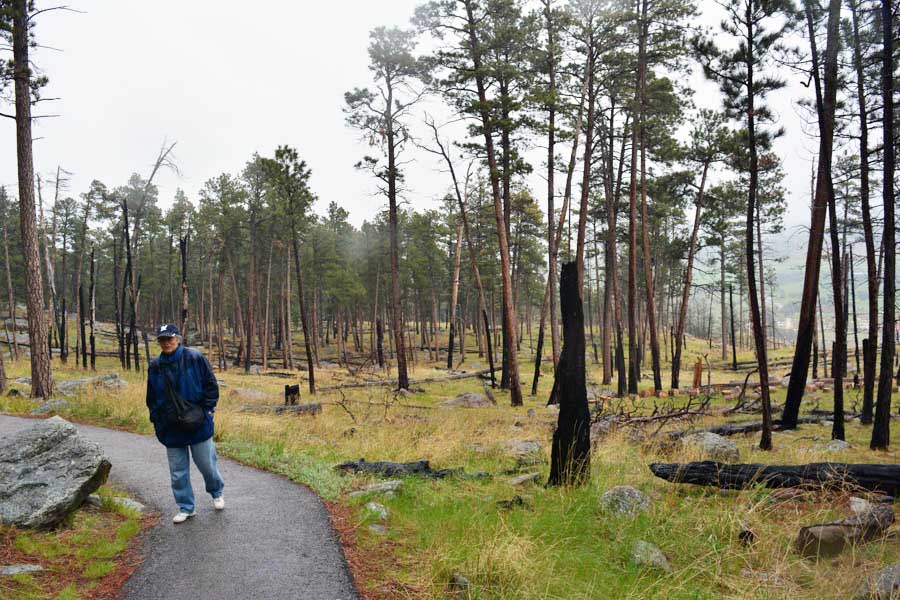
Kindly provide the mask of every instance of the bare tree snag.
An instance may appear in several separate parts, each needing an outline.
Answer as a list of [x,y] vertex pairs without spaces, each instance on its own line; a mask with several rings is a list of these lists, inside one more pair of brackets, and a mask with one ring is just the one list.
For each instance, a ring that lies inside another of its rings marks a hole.
[[551,471],[548,485],[576,485],[588,480],[590,473],[590,417],[587,400],[585,372],[585,348],[583,307],[578,279],[577,263],[570,262],[563,265],[561,270],[560,297],[563,325],[563,347],[556,373],[555,387],[558,393],[560,407],[557,427],[553,437]]
[[[895,288],[896,280],[895,265],[896,261],[895,242],[895,194],[893,185],[882,185],[884,213],[884,285],[881,359],[873,431],[870,445],[872,449],[887,449],[890,441],[890,410],[892,386],[892,369],[895,351]],[[894,132],[894,96],[893,69],[894,43],[893,8],[890,2],[883,1],[881,8],[883,43],[882,54],[882,70],[883,132]],[[884,135],[883,167],[884,173],[883,182],[895,182],[895,152],[893,135]]]

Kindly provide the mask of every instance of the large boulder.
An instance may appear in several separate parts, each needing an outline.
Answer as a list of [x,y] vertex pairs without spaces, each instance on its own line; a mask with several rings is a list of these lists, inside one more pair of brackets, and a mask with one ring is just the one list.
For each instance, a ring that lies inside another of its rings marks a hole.
[[491,402],[484,394],[472,392],[463,392],[454,398],[441,402],[439,406],[446,407],[479,408],[491,406]]
[[709,432],[699,432],[685,436],[681,441],[685,446],[695,450],[701,454],[703,460],[712,460],[725,463],[731,463],[739,461],[740,455],[738,447],[731,441],[720,435]]
[[118,373],[114,372],[92,377],[82,378],[63,381],[58,382],[55,386],[56,393],[66,396],[71,396],[81,392],[91,385],[108,389],[116,389],[126,386],[127,383]]
[[18,527],[37,528],[48,528],[57,524],[71,511],[83,503],[87,497],[105,482],[111,466],[98,445],[78,435],[75,426],[59,417],[52,417],[18,433],[0,443],[0,522]]

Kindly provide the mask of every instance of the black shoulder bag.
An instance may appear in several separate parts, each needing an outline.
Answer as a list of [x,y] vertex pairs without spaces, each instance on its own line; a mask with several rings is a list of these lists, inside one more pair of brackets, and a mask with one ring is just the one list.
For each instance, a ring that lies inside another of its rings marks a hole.
[[[184,433],[193,433],[204,425],[206,417],[203,408],[185,400],[180,395],[176,384],[173,380],[173,370],[170,365],[162,370],[168,401],[165,411],[165,417],[171,427],[177,431]],[[179,370],[182,377],[185,373],[185,360],[182,354]]]

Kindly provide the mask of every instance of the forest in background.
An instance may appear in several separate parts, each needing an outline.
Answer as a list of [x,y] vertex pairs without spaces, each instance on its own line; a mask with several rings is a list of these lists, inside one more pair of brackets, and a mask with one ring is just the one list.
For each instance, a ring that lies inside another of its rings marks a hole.
[[[87,191],[70,190],[64,166],[37,178],[30,162],[30,111],[47,79],[26,66],[28,46],[36,43],[30,19],[39,13],[31,2],[7,2],[2,16],[15,58],[5,66],[3,81],[15,87],[20,173],[20,199],[2,196],[8,306],[27,289],[30,337],[65,359],[85,351],[83,326],[68,340],[66,321],[114,320],[122,367],[139,369],[149,354],[145,332],[159,322],[179,322],[189,343],[203,345],[218,366],[280,363],[305,370],[311,392],[320,348],[335,344],[339,362],[368,361],[396,369],[399,387],[408,387],[406,362],[416,360],[415,347],[452,365],[467,341],[500,370],[499,384],[518,405],[534,362],[535,381],[546,346],[555,365],[560,355],[558,292],[559,262],[575,261],[585,309],[589,358],[602,366],[602,382],[632,395],[643,377],[678,388],[685,335],[717,341],[724,362],[730,346],[754,347],[767,406],[767,348],[778,343],[773,278],[778,256],[766,256],[765,238],[783,230],[785,172],[771,142],[784,134],[765,100],[791,77],[806,80],[810,96],[795,99],[818,135],[819,167],[810,182],[811,224],[794,363],[794,405],[812,359],[832,353],[841,378],[852,355],[866,383],[865,414],[873,412],[877,352],[888,372],[894,364],[893,344],[878,345],[878,337],[894,339],[893,185],[894,141],[894,7],[885,2],[722,2],[723,22],[708,31],[693,25],[698,7],[679,0],[603,1],[440,0],[421,4],[409,29],[378,27],[370,33],[370,83],[345,93],[346,124],[359,132],[363,146],[357,167],[372,174],[388,204],[379,217],[355,229],[337,200],[329,199],[326,215],[314,214],[309,164],[289,145],[249,158],[241,173],[224,173],[207,181],[196,200],[179,193],[163,210],[153,179],[161,169],[177,169],[173,143],[164,143],[150,172],[132,175],[125,185],[95,181]],[[433,153],[445,162],[448,192],[441,210],[421,211],[401,205],[416,192],[404,188],[404,175],[419,153]],[[685,75],[698,69],[721,89],[721,110],[696,108]],[[857,297],[854,268],[865,273],[864,313],[867,332],[853,324],[852,349],[846,344]],[[421,109],[424,98],[443,103],[466,133],[436,121]],[[49,353],[33,352],[32,365],[47,376],[33,393],[50,394]],[[820,293],[831,296],[833,336],[826,335]],[[524,175],[541,172],[547,189],[528,188]],[[41,329],[32,325],[37,306],[51,316]],[[412,136],[412,122],[424,122],[432,136]],[[534,147],[547,152],[541,163],[525,160]],[[426,38],[432,52],[416,52]]]

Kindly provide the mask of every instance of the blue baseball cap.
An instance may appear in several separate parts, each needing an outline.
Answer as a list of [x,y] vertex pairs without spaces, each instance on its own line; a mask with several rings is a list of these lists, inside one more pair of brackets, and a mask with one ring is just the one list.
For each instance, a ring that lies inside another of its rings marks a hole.
[[169,337],[173,337],[180,336],[180,332],[176,324],[170,323],[159,326],[157,332],[157,338]]

